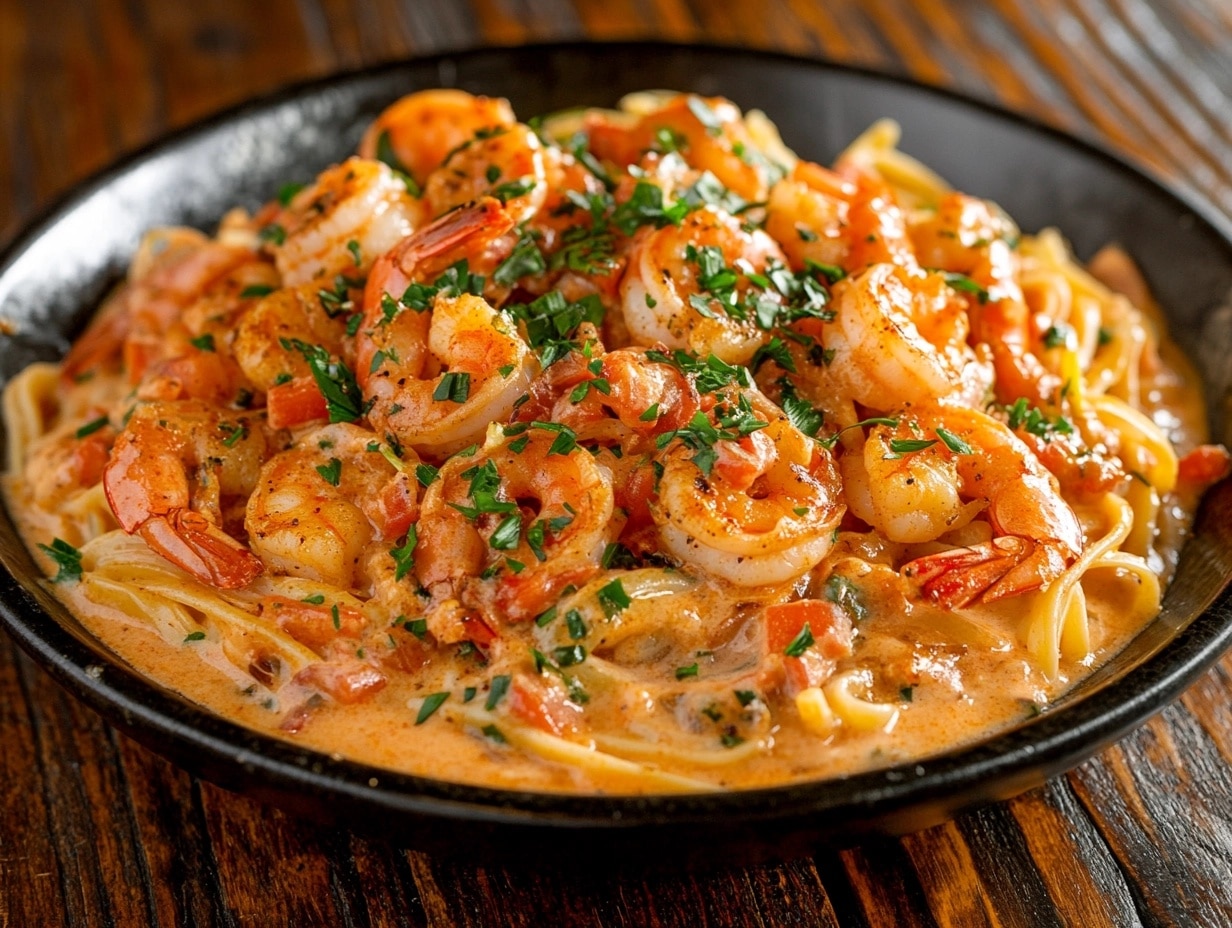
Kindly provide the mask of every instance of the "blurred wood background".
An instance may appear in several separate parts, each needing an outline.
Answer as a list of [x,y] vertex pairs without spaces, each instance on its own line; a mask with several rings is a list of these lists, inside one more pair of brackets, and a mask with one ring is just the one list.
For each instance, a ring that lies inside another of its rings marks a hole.
[[[1229,925],[1232,913],[1232,659],[1226,658],[1174,705],[1112,749],[1043,788],[918,834],[772,866],[688,875],[654,872],[612,880],[585,870],[528,873],[467,866],[308,823],[199,782],[129,741],[68,698],[0,635],[0,928],[69,925],[703,925],[1030,926]],[[0,0],[0,245],[10,240],[35,211],[87,174],[172,128],[296,80],[402,57],[478,45],[566,39],[656,38],[768,48],[882,69],[992,100],[1103,143],[1232,217],[1232,5],[1225,0],[868,0],[717,2],[705,0],[300,0],[197,0]]]

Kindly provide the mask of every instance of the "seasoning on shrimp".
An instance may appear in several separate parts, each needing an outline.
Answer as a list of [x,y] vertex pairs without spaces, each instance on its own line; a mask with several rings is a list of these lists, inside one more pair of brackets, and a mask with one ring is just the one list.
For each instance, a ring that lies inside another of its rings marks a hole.
[[[765,785],[842,774],[935,753],[1021,720],[1022,707],[1053,699],[1150,620],[1197,496],[1230,469],[1226,450],[1202,443],[1200,397],[1148,316],[1076,265],[1054,232],[1025,237],[995,204],[957,192],[894,147],[896,129],[878,123],[827,169],[791,154],[764,116],[693,94],[633,94],[622,110],[560,113],[532,129],[501,99],[433,89],[394,102],[365,132],[357,154],[249,213],[229,212],[214,239],[190,229],[154,230],[140,243],[131,270],[60,366],[33,366],[7,389],[12,499],[24,529],[84,622],[144,671],[255,727],[329,752],[423,775],[519,788],[635,792]],[[1128,260],[1111,253],[1094,264],[1126,295],[1150,299]]]

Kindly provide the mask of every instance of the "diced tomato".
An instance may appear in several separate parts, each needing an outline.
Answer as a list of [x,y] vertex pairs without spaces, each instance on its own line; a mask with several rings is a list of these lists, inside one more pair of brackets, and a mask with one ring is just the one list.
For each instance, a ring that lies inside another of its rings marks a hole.
[[355,662],[342,665],[330,663],[321,663],[309,665],[297,674],[294,679],[296,683],[315,688],[342,704],[354,704],[364,701],[383,689],[388,680],[381,671],[370,664]]
[[508,700],[509,712],[516,718],[536,728],[557,735],[577,730],[581,712],[567,697],[563,690],[543,679],[523,674],[515,674],[512,680]]
[[559,597],[562,590],[568,585],[581,586],[600,569],[595,563],[551,572],[532,569],[528,569],[519,574],[509,574],[502,576],[497,593],[497,603],[505,613],[509,621],[515,622],[531,620],[549,608]]
[[262,616],[272,616],[279,628],[301,643],[320,653],[332,642],[339,638],[360,639],[369,622],[363,613],[350,606],[332,604],[324,603],[320,604],[308,603],[277,596],[268,596],[261,603]]
[[409,633],[394,631],[396,647],[381,658],[382,664],[399,672],[407,674],[414,674],[428,664],[433,656],[429,646]]
[[277,429],[292,427],[316,420],[328,418],[328,408],[324,397],[311,377],[302,377],[271,387],[267,395],[268,419],[270,426]]
[[[793,692],[823,683],[833,673],[837,659],[850,655],[852,647],[852,624],[849,616],[838,604],[825,600],[800,600],[768,606],[764,612],[767,656],[781,658],[788,686]],[[806,624],[814,641],[798,656],[789,656],[784,653],[801,634]]]
[[625,510],[628,515],[628,520],[622,531],[632,533],[639,529],[653,524],[653,518],[648,504],[655,495],[655,473],[649,461],[630,470],[627,481],[614,488],[616,505]]
[[390,480],[382,489],[380,497],[381,523],[380,527],[382,540],[398,539],[407,533],[416,516],[418,508],[415,489],[407,475],[399,475],[399,479]]
[[1226,477],[1232,469],[1232,457],[1222,445],[1207,445],[1196,447],[1179,460],[1178,477],[1180,482],[1203,488],[1210,486]]
[[477,614],[467,614],[462,621],[466,638],[478,647],[486,650],[499,636],[495,630]]

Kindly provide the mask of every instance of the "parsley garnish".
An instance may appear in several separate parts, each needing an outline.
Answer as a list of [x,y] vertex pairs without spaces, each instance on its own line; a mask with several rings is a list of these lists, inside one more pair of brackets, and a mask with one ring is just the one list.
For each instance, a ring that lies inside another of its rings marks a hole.
[[631,605],[631,600],[624,588],[621,579],[617,578],[598,590],[597,598],[606,616],[611,618]]
[[352,422],[358,420],[365,412],[362,394],[351,370],[339,359],[335,359],[321,346],[308,344],[298,339],[281,338],[280,343],[284,350],[296,350],[302,355],[307,363],[318,388],[326,400],[330,422]]
[[840,607],[853,619],[857,621],[863,620],[868,615],[868,608],[863,602],[859,588],[846,576],[839,574],[832,574],[827,581],[826,588],[826,598]]
[[79,439],[87,437],[105,427],[109,424],[109,418],[104,415],[82,425],[75,432],[75,437]]
[[808,649],[814,645],[815,641],[814,637],[811,631],[810,624],[806,621],[800,630],[797,634],[784,650],[784,654],[789,657],[798,658],[802,656]]
[[442,375],[441,379],[433,393],[433,399],[438,402],[448,401],[460,404],[465,403],[469,396],[470,390],[470,374],[466,372],[449,372]]
[[415,724],[420,725],[429,719],[441,706],[448,698],[450,693],[447,691],[432,694],[426,697],[423,702],[416,718]]
[[521,514],[515,512],[503,518],[489,539],[489,545],[495,550],[511,550],[516,547],[520,537],[522,522]]
[[242,299],[257,298],[266,296],[273,292],[275,288],[271,286],[262,284],[254,284],[245,287],[238,296]]
[[544,259],[536,243],[534,235],[528,232],[523,232],[510,255],[497,267],[492,276],[495,282],[503,286],[512,286],[522,277],[541,273],[547,268]]
[[414,567],[414,553],[417,543],[417,525],[412,525],[408,530],[403,545],[392,548],[389,553],[396,563],[394,579],[399,581]]
[[82,552],[58,537],[53,540],[51,545],[38,544],[39,549],[49,556],[58,568],[58,572],[52,581],[57,583],[75,581],[80,579],[82,572]]
[[326,465],[318,465],[315,469],[320,476],[328,483],[335,487],[339,486],[341,473],[342,463],[340,459],[333,457]]
[[213,334],[208,332],[189,340],[190,344],[199,350],[207,352],[215,352],[215,343]]

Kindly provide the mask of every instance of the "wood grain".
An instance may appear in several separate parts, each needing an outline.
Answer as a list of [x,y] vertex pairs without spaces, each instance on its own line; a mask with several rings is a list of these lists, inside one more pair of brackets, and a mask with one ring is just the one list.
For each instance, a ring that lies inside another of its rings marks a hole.
[[[0,928],[71,925],[247,926],[610,925],[1112,926],[1232,924],[1232,660],[1228,658],[1160,717],[1078,770],[1035,791],[897,841],[882,840],[783,864],[703,873],[625,872],[619,880],[587,867],[581,849],[577,868],[475,867],[306,822],[199,782],[124,738],[68,698],[0,636]],[[1232,8],[1220,0],[991,0],[984,4],[952,0],[772,0],[760,4],[693,0],[285,0],[167,3],[151,0],[0,0],[0,241],[8,241],[34,212],[86,174],[168,130],[290,81],[404,56],[480,44],[579,38],[658,38],[771,48],[883,69],[995,100],[1104,143],[1232,216]]]

